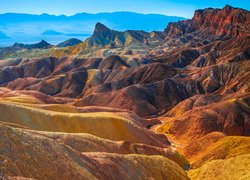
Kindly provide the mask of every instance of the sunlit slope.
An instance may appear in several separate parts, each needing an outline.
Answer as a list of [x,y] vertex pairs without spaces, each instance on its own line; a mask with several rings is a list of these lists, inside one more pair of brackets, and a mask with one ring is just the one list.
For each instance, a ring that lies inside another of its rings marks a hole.
[[[179,167],[174,162],[160,156],[146,156],[130,155],[124,156],[116,154],[92,153],[85,154],[85,156],[92,158],[96,162],[101,163],[106,170],[102,175],[108,174],[107,178],[116,179],[152,179],[163,180],[167,179],[172,180],[179,180],[190,179],[186,175],[185,171]],[[118,170],[116,167],[120,167]],[[113,171],[117,169],[118,171]]]
[[[69,136],[65,134],[56,134],[50,133],[46,135],[46,132],[39,132],[16,128],[7,126],[0,123],[0,149],[1,153],[0,160],[0,171],[3,176],[7,175],[13,177],[17,176],[26,177],[31,177],[37,179],[102,179],[107,179],[111,177],[115,179],[134,179],[141,178],[146,179],[150,177],[160,179],[188,179],[183,169],[176,163],[162,156],[128,155],[112,153],[91,153],[86,154],[88,148],[85,148],[86,152],[83,152],[67,143],[60,140],[64,136]],[[78,139],[74,139],[74,143],[81,143],[79,138],[83,141],[87,142],[84,138],[91,140],[96,140],[96,138],[89,135],[76,135],[72,134],[71,136],[78,136]],[[114,143],[106,140],[107,145]],[[146,168],[150,166],[150,171]],[[100,148],[96,150],[103,151]],[[98,172],[95,170],[98,166]],[[157,166],[157,164],[161,164],[161,166]],[[97,139],[97,144],[100,143]]]
[[[131,142],[139,142],[151,145],[158,145],[163,146],[167,144],[167,138],[164,143],[164,138],[153,133],[146,129],[139,126],[135,123],[124,118],[108,112],[82,113],[66,113],[51,111],[44,110],[6,102],[0,102],[0,120],[5,122],[19,124],[35,130],[57,132],[80,133],[88,133],[104,138],[114,140],[128,140]],[[160,137],[157,141],[157,136]]]
[[62,143],[72,148],[77,151],[82,152],[104,152],[108,153],[127,154],[132,154],[155,155],[161,155],[176,162],[182,167],[188,165],[188,161],[182,156],[177,152],[170,147],[161,148],[161,147],[147,145],[139,143],[132,143],[128,141],[114,141],[106,139],[101,138],[90,134],[82,133],[64,133],[46,132],[29,130],[28,132],[42,136],[45,136],[54,140],[59,143]]
[[246,180],[250,178],[250,171],[249,173],[250,165],[250,154],[245,154],[247,155],[242,155],[227,159],[223,160],[214,160],[205,164],[199,168],[194,170],[189,171],[188,176],[193,180],[212,180],[216,179],[225,180],[229,179],[232,180]]
[[[189,159],[192,164],[193,167],[198,167],[205,163],[205,162],[210,161],[216,159],[226,159],[240,155],[246,154],[250,154],[250,137],[232,136],[226,136],[212,143],[207,143],[202,140],[207,140],[205,139],[200,139],[200,141],[194,145],[190,144],[186,149],[186,154],[190,153],[190,151],[194,151],[192,155],[189,155]],[[200,148],[198,147],[196,146],[200,146]]]
[[[130,178],[146,177],[153,177],[159,179],[177,179],[188,179],[182,168],[188,165],[187,160],[169,146],[169,143],[166,137],[153,133],[142,126],[140,121],[132,120],[128,112],[126,117],[126,112],[122,112],[114,110],[114,112],[95,112],[102,109],[97,107],[89,108],[81,108],[70,105],[50,104],[44,104],[37,99],[31,96],[22,95],[11,97],[2,97],[0,101],[0,124],[2,144],[0,145],[2,163],[0,171],[9,176],[14,176],[31,177],[41,179],[73,177],[80,177],[84,179],[106,179],[110,177],[116,178],[120,177],[127,179],[128,177],[124,175],[124,168],[131,173]],[[152,171],[148,171],[144,164],[151,167]],[[96,175],[96,167],[100,167]],[[162,164],[159,168],[155,164]],[[113,110],[102,108],[107,111]],[[11,146],[11,151],[7,150]],[[62,164],[57,167],[56,164]],[[21,158],[22,162],[17,159]],[[56,173],[60,171],[64,173]],[[32,165],[32,170],[29,169]],[[120,161],[125,163],[119,163]]]

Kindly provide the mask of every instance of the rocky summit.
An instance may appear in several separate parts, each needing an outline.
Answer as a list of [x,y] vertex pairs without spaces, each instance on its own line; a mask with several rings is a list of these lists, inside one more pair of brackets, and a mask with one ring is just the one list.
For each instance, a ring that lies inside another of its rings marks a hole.
[[210,8],[202,10],[197,10],[191,20],[184,21],[180,21],[176,23],[171,23],[165,30],[166,33],[170,35],[182,35],[191,33],[197,31],[206,31],[219,36],[242,37],[249,36],[250,21],[250,17],[249,12],[242,9],[232,7],[228,5],[221,9],[214,9]]
[[10,47],[0,49],[0,177],[12,179],[20,178],[49,179],[166,179],[174,180],[191,179],[197,180],[206,179],[249,179],[250,157],[250,17],[250,11],[226,5],[223,9],[210,9],[196,10],[192,19],[168,24],[164,31],[147,32],[135,30],[115,31],[100,23],[97,23],[92,36],[82,42],[76,39],[68,40],[57,46],[53,46],[44,41],[33,45],[16,44]]

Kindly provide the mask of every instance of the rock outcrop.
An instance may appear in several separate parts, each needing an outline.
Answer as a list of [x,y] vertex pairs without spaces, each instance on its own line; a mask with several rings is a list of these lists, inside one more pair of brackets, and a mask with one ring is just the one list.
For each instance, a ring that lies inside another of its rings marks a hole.
[[249,36],[250,34],[249,30],[250,26],[250,18],[249,11],[237,8],[234,8],[228,5],[221,9],[216,9],[210,8],[202,10],[196,10],[194,16],[191,20],[186,20],[175,23],[170,23],[166,29],[165,28],[165,33],[172,36],[178,36],[192,33],[196,31],[207,31],[207,33],[212,33],[219,36],[236,37],[242,37]]
[[145,41],[150,37],[149,33],[147,33],[143,31],[138,31],[130,30],[122,32],[117,31],[109,29],[109,28],[104,25],[100,23],[96,23],[95,29],[92,36],[85,41],[81,46],[85,47],[86,49],[91,48],[101,48],[105,47],[110,48],[115,48],[127,46],[135,46],[140,45],[144,46]]

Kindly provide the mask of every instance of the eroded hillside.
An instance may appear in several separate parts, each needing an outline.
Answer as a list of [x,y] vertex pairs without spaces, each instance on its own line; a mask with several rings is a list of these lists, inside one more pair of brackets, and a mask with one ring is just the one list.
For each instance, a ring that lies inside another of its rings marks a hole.
[[197,10],[192,19],[169,24],[163,32],[126,31],[122,32],[109,29],[105,25],[98,23],[92,36],[85,41],[71,47],[47,47],[43,49],[34,48],[18,50],[11,54],[1,54],[0,69],[0,144],[0,173],[7,177],[23,177],[39,179],[66,179],[70,178],[95,179],[216,179],[249,179],[250,127],[250,33],[250,12],[245,10],[226,6],[222,9],[211,9]]

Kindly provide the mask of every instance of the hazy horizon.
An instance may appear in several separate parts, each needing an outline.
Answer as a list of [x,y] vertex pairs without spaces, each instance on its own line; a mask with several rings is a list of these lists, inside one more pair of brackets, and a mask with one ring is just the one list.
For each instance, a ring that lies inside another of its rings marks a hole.
[[[57,3],[57,8],[55,8],[55,4],[50,0],[26,0],[25,3],[21,0],[11,0],[4,2],[0,8],[0,47],[9,46],[15,43],[15,42],[32,44],[40,41],[45,40],[52,44],[57,44],[70,38],[76,38],[83,40],[90,36],[76,36],[71,34],[92,34],[95,23],[99,22],[103,23],[112,29],[121,31],[126,30],[143,30],[148,32],[153,31],[161,31],[166,27],[169,22],[174,22],[186,18],[190,19],[193,15],[195,10],[212,7],[213,8],[223,8],[226,4],[236,7],[246,9],[248,10],[250,7],[249,3],[229,1],[212,2],[207,0],[200,2],[195,0],[191,3],[186,1],[179,0],[174,2],[172,1],[154,0],[156,1],[149,0],[146,2],[139,1],[135,2],[129,0],[125,2],[116,2],[113,0],[109,0],[104,3],[97,2],[96,0],[86,3],[88,1],[82,0],[72,0],[70,4],[65,0],[61,0],[61,3]],[[9,14],[28,15],[40,16],[45,15],[44,17],[37,20],[14,16],[4,17]],[[65,34],[59,35],[41,35],[43,33],[50,30]],[[65,18],[69,18],[74,16],[87,14],[86,19],[82,18],[65,20]],[[132,16],[133,14],[149,16],[160,16],[156,18],[145,17],[141,19],[137,17],[137,19]],[[131,13],[131,17],[123,17],[118,13]],[[111,17],[101,17],[106,14],[115,15]],[[166,16],[181,19],[167,19]],[[131,3],[135,5],[132,7],[128,4]],[[87,16],[89,15],[93,16],[92,19]],[[71,35],[67,35],[70,31]],[[46,15],[50,16],[49,19]]]
[[36,13],[31,13],[15,12],[10,12],[0,13],[0,15],[9,14],[20,14],[35,15],[39,16],[44,15],[59,16],[64,16],[69,17],[74,16],[80,14],[89,14],[93,15],[104,14],[121,13],[132,13],[136,14],[151,15],[158,15],[174,17],[181,17],[186,19],[190,19],[189,18],[176,15],[177,16],[172,15],[174,16],[170,15],[157,13],[144,13],[129,11],[120,11],[106,12],[104,11],[102,12],[93,13],[89,12],[79,12],[72,14],[69,15],[65,14],[59,14],[45,13],[47,12],[42,13],[34,14]]
[[79,13],[84,12],[94,14],[105,12],[109,13],[122,11],[129,12],[141,13],[146,14],[160,14],[170,16],[178,16],[187,18],[191,18],[194,10],[198,9],[209,8],[207,7],[216,8],[221,8],[227,4],[232,6],[250,10],[250,3],[242,1],[224,0],[216,1],[202,0],[204,1],[194,0],[167,0],[150,0],[144,1],[140,0],[136,1],[130,0],[124,1],[106,0],[105,2],[101,2],[98,0],[93,0],[90,2],[87,0],[71,0],[70,2],[67,0],[60,0],[60,3],[54,1],[48,0],[25,0],[25,2],[22,0],[10,0],[2,2],[0,9],[0,14],[9,13],[41,14],[45,13],[53,15],[65,15],[70,16]]
[[160,31],[164,30],[169,22],[174,22],[185,19],[181,17],[175,17],[158,14],[145,14],[130,12],[120,11],[122,12],[104,13],[98,13],[94,14],[86,13],[78,13],[72,16],[58,16],[46,14],[47,15],[38,15],[30,14],[14,13],[0,14],[0,47],[8,46],[12,45],[17,42],[19,43],[32,44],[36,43],[42,40],[44,40],[52,44],[58,44],[68,39],[73,38],[84,40],[92,34],[96,23],[100,22],[112,29],[120,31],[131,30],[143,30],[148,32],[153,31]]

